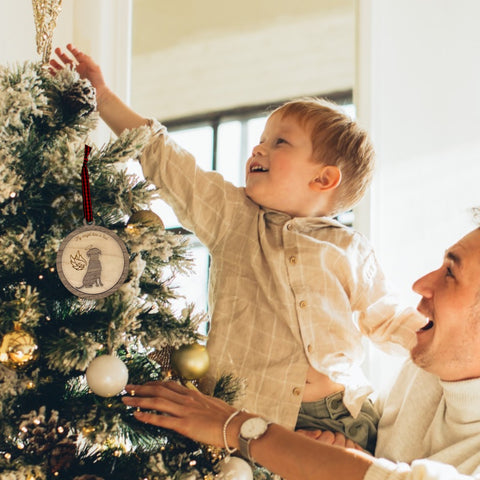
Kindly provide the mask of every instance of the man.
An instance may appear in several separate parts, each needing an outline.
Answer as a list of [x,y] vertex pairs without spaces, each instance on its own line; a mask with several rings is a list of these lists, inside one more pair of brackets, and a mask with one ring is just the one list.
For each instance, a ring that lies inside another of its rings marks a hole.
[[239,448],[258,463],[289,480],[326,479],[341,480],[420,479],[453,480],[480,479],[480,337],[480,228],[476,228],[447,250],[441,267],[416,281],[412,288],[422,296],[417,310],[430,320],[417,334],[417,343],[411,351],[411,360],[407,361],[389,395],[377,404],[381,417],[375,458],[355,449],[345,449],[323,443],[261,420],[250,421],[257,416],[244,412],[238,412],[223,402],[186,389],[172,382],[126,387],[130,391],[135,390],[135,397],[124,397],[124,404],[168,413],[163,415],[138,411],[134,415],[141,421],[172,429],[201,442],[229,448]]

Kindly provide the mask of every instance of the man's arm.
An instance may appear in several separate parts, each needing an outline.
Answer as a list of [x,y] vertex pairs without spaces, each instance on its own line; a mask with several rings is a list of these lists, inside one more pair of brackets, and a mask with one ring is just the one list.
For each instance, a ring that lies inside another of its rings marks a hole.
[[73,59],[59,48],[54,49],[56,54],[61,63],[54,59],[50,60],[50,71],[54,74],[66,65],[70,66],[75,68],[82,78],[88,79],[96,89],[97,103],[97,107],[101,117],[112,130],[115,134],[119,135],[126,129],[132,129],[149,124],[147,120],[138,114],[129,107],[117,96],[110,90],[106,84],[100,68],[91,57],[80,51],[68,43],[67,48],[73,57]]
[[[326,444],[289,430],[273,423],[261,438],[250,442],[250,453],[254,460],[271,471],[289,480],[480,480],[478,474],[467,475],[459,473],[457,469],[451,465],[426,459],[414,460],[410,465],[372,457],[360,451]],[[128,406],[149,410],[133,412],[135,417],[143,422],[174,430],[181,434],[200,442],[224,448],[224,426],[227,419],[235,412],[235,408],[220,400],[186,388],[174,382],[151,382],[144,385],[127,385],[126,389],[133,395],[123,397],[123,402]],[[242,422],[256,415],[245,412],[240,412],[231,419],[225,432],[226,444],[231,448],[239,448],[238,436]]]
[[[361,480],[373,461],[372,457],[357,450],[327,445],[274,424],[260,439],[252,441],[250,445],[250,452],[255,461],[271,471],[291,480],[317,480],[321,479],[344,480]],[[204,395],[199,392],[190,390],[173,382],[154,382],[140,386],[127,386],[127,390],[134,393],[133,397],[123,396],[124,403],[129,406],[158,411],[160,413],[143,412],[139,411],[134,413],[135,417],[141,421],[174,430],[199,442],[224,447],[223,429],[225,422],[235,409],[221,400]],[[231,420],[225,433],[229,448],[239,448],[238,435],[242,422],[255,415],[245,412],[241,412]]]

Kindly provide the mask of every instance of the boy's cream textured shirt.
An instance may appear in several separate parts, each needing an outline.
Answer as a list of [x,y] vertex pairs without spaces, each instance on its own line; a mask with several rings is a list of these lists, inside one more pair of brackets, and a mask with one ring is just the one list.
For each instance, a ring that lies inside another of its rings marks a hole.
[[[154,128],[160,129],[143,152],[141,163],[145,176],[159,187],[162,198],[171,205],[183,226],[192,231],[209,250],[211,257],[209,295],[211,325],[207,345],[211,360],[210,378],[229,373],[247,380],[246,395],[240,400],[241,406],[291,428],[295,425],[303,394],[309,364],[345,387],[344,401],[353,416],[357,415],[364,400],[372,390],[359,367],[363,357],[362,336],[366,335],[376,342],[389,346],[400,344],[409,349],[415,342],[415,331],[426,322],[414,309],[400,309],[386,289],[384,278],[371,247],[362,235],[329,218],[292,218],[284,213],[263,209],[248,198],[244,190],[227,182],[218,173],[202,171],[196,164],[194,158],[169,138],[165,128],[153,122]],[[359,312],[355,320],[352,312]]]

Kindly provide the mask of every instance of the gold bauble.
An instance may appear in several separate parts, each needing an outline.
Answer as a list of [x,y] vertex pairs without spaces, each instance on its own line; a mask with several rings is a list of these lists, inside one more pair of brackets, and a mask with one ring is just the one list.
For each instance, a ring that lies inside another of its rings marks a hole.
[[172,352],[171,357],[171,367],[180,377],[186,380],[195,380],[201,378],[208,370],[210,362],[209,361],[209,356],[206,347],[197,343],[194,343],[189,345],[184,345]]
[[39,349],[36,338],[33,335],[17,326],[15,326],[15,330],[4,335],[0,348],[0,363],[12,369],[22,369],[29,366],[38,359],[39,353]]
[[144,227],[156,226],[165,229],[164,224],[161,218],[157,214],[150,210],[141,210],[134,212],[131,216],[128,221],[128,226],[132,226],[136,225]]

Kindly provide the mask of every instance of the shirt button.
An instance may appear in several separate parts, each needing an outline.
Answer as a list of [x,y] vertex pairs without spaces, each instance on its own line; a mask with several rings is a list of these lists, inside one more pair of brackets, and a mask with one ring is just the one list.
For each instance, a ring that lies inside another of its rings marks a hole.
[[313,347],[310,343],[307,347],[307,349],[308,353],[312,353],[313,351]]
[[288,223],[286,227],[287,229],[287,230],[291,231],[293,229],[293,225],[290,223]]
[[297,260],[296,256],[291,256],[289,259],[290,263],[293,265],[295,265],[297,262]]
[[301,388],[297,387],[295,387],[292,391],[293,395],[295,396],[299,396],[301,393]]
[[299,304],[300,308],[305,308],[307,306],[307,302],[303,300],[299,302]]

